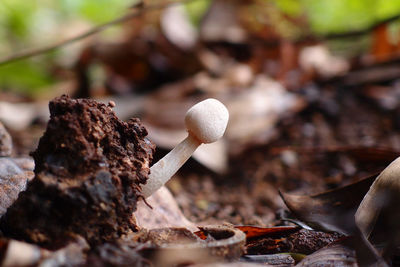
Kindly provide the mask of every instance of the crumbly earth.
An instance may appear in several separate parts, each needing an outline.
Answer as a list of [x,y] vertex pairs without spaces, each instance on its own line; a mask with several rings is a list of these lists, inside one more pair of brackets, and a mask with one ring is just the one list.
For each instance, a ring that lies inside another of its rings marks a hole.
[[67,96],[62,96],[50,102],[49,106],[51,115],[46,131],[40,141],[37,149],[32,155],[35,161],[35,177],[28,185],[27,189],[8,210],[1,220],[1,229],[5,236],[27,241],[52,249],[63,246],[77,235],[83,236],[92,246],[117,239],[121,236],[137,229],[132,215],[141,196],[140,185],[146,182],[149,172],[149,167],[155,147],[146,137],[147,132],[138,119],[132,119],[128,122],[119,121],[110,106],[87,99],[72,99]]

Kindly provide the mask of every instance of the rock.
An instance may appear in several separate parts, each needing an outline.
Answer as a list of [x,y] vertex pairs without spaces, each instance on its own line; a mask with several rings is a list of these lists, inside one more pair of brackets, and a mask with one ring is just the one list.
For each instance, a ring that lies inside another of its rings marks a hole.
[[2,239],[1,242],[2,249],[1,256],[1,266],[7,267],[18,266],[33,266],[39,263],[41,257],[43,252],[39,247],[34,245],[14,240],[6,240]]
[[33,177],[33,172],[34,164],[31,158],[11,158],[12,148],[12,140],[10,135],[0,121],[0,217],[4,215],[8,207],[9,207],[14,203],[18,196],[21,191],[25,190],[27,182]]
[[0,123],[0,157],[6,157],[11,155],[12,151],[12,141],[11,137],[1,122]]
[[24,190],[29,179],[33,177],[32,171],[22,169],[16,164],[12,158],[0,157],[0,217],[4,215],[8,207],[10,207],[18,197],[19,193]]

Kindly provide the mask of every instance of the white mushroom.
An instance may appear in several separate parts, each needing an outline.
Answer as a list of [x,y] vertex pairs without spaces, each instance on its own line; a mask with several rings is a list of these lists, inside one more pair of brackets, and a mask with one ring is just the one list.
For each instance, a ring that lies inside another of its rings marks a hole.
[[150,196],[167,182],[176,172],[190,157],[197,148],[199,146],[203,143],[211,143],[216,141],[223,136],[229,119],[229,113],[225,106],[219,101],[215,99],[207,99],[195,105],[188,110],[185,117],[185,124],[188,132],[188,136],[163,158],[153,165],[150,169],[150,173],[148,181],[142,188],[142,193],[145,198]]

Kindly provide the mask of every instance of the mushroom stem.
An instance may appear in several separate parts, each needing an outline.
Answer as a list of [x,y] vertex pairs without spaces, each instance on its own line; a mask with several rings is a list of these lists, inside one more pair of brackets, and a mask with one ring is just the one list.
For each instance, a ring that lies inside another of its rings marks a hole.
[[199,146],[203,143],[211,143],[216,141],[223,136],[228,122],[229,116],[228,110],[226,108],[222,103],[215,99],[208,99],[198,103],[188,110],[185,117],[185,123],[189,136],[180,143],[162,159],[153,165],[150,169],[150,174],[146,184],[142,186],[142,193],[145,198],[150,196],[167,182],[176,172],[190,157]]
[[164,157],[156,163],[150,168],[150,172],[147,183],[142,187],[142,193],[145,198],[149,197],[151,195],[165,184],[179,169],[191,156],[194,152],[202,143],[189,133],[189,135]]

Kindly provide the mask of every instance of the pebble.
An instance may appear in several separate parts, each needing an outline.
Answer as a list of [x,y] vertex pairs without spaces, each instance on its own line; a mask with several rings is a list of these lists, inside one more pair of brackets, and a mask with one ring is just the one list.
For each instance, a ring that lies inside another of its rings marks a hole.
[[10,135],[0,121],[0,217],[5,213],[8,207],[12,205],[18,196],[21,191],[25,190],[27,182],[32,179],[34,175],[33,171],[34,167],[34,161],[30,158],[14,158],[10,157],[12,152],[12,140]]
[[9,206],[11,206],[18,197],[19,193],[25,189],[28,181],[33,178],[33,172],[25,169],[25,170],[21,169],[17,164],[12,158],[4,157],[0,157],[0,217],[4,214]]
[[12,140],[10,135],[5,128],[1,122],[0,123],[0,157],[6,157],[11,155],[12,151]]

